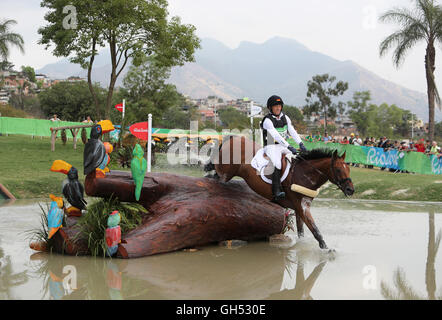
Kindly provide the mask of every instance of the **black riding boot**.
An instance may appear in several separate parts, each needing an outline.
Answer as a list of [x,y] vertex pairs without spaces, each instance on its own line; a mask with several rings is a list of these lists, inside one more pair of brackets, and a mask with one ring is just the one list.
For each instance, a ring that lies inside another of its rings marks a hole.
[[281,182],[280,183],[281,177],[281,170],[278,170],[276,167],[272,175],[272,189],[273,199],[274,201],[281,200],[285,198],[285,192],[282,191]]

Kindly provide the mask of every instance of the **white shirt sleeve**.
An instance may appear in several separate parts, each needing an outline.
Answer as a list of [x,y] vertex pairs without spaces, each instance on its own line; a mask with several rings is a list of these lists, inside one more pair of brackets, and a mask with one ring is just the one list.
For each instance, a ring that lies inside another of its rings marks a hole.
[[263,125],[263,129],[267,130],[268,133],[272,136],[275,141],[284,146],[288,148],[289,144],[278,132],[274,127],[272,121],[268,118],[264,120]]
[[294,139],[297,144],[301,143],[302,141],[299,135],[293,126],[289,117],[286,116],[288,128],[289,133],[293,139]]

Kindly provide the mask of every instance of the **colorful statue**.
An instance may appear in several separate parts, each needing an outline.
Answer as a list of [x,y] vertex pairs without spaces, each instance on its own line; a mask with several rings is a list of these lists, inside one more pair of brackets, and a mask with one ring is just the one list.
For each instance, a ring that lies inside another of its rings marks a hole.
[[133,158],[131,161],[131,167],[132,177],[135,183],[135,197],[137,201],[139,201],[142,188],[147,167],[147,162],[144,156],[144,152],[142,148],[139,144],[136,144],[133,150]]
[[51,166],[50,171],[63,173],[67,175],[67,179],[62,182],[62,192],[67,200],[72,206],[66,209],[66,213],[70,216],[81,216],[81,211],[85,209],[87,203],[84,199],[84,188],[82,184],[78,181],[78,170],[74,167],[68,163],[62,160],[55,160]]
[[50,194],[50,197],[52,201],[51,203],[50,210],[48,213],[48,239],[51,239],[56,232],[62,227],[64,208],[64,204],[63,199],[52,194]]
[[109,294],[111,300],[123,300],[123,297],[121,293],[122,287],[122,272],[120,272],[117,265],[110,260],[108,260],[107,263],[107,283]]
[[84,150],[84,174],[87,175],[95,170],[96,170],[96,177],[101,178],[105,176],[105,170],[107,165],[109,161],[109,156],[106,152],[106,148],[100,138],[102,134],[114,130],[111,120],[104,120],[99,122],[91,128],[90,138],[86,144]]
[[108,167],[107,166],[109,163],[111,159],[110,158],[110,153],[112,153],[113,149],[113,145],[108,142],[104,142],[105,149],[106,151],[107,161],[104,165],[104,169],[101,164],[98,168],[104,171],[106,173],[110,171]]
[[120,221],[121,221],[121,217],[118,211],[113,211],[109,216],[107,222],[108,227],[106,230],[106,240],[107,246],[108,248],[107,253],[109,256],[113,256],[117,251],[118,247],[118,245],[121,241],[121,229],[119,225]]
[[49,288],[49,292],[52,299],[57,300],[61,300],[65,295],[65,290],[63,286],[63,279],[59,277],[51,271],[49,269],[49,276],[50,274],[48,286]]

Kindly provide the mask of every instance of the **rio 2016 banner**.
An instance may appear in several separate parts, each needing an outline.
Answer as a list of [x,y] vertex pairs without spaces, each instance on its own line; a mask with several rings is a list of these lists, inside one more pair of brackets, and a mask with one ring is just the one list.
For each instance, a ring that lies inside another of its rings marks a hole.
[[351,163],[356,163],[366,165],[389,168],[397,170],[401,170],[423,174],[442,174],[442,157],[438,157],[435,155],[428,155],[419,152],[391,150],[386,151],[382,148],[361,146],[337,144],[335,143],[313,142],[303,141],[307,149],[322,148],[337,150],[340,155],[346,153],[345,161]]

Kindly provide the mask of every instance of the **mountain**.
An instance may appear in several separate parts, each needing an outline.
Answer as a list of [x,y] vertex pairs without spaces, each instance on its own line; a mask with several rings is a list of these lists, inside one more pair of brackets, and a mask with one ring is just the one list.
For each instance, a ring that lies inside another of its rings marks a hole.
[[[210,95],[214,95],[227,99],[241,98],[245,96],[253,98],[257,102],[264,104],[270,95],[275,94],[282,96],[286,104],[301,106],[305,104],[307,88],[307,83],[314,75],[328,73],[335,76],[339,80],[347,81],[349,85],[349,90],[340,100],[345,101],[351,100],[354,91],[371,90],[372,102],[378,104],[382,103],[395,104],[399,107],[410,110],[424,120],[428,122],[428,107],[426,94],[408,89],[380,77],[350,60],[341,61],[310,49],[293,39],[275,37],[261,44],[244,41],[233,50],[217,40],[206,38],[201,41],[202,48],[195,53],[195,63],[187,63],[183,66],[173,68],[169,82],[175,84],[179,91],[194,98],[203,98]],[[86,77],[86,71],[64,59],[54,64],[48,65],[38,71],[51,77],[66,78],[73,75]],[[103,50],[97,58],[94,66],[93,81],[98,81],[104,86],[108,86],[110,71],[108,50]],[[128,65],[118,79],[117,85],[121,85],[125,74],[128,69]],[[436,121],[442,121],[442,112],[436,109]]]

